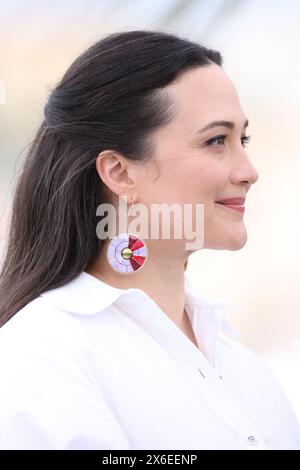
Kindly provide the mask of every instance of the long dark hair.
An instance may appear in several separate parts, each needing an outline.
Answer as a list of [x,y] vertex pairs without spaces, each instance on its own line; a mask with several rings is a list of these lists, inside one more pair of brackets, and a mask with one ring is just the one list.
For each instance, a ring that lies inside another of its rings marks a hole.
[[126,158],[142,162],[154,157],[154,148],[151,142],[151,135],[158,129],[170,122],[173,118],[172,103],[163,88],[172,82],[182,73],[193,67],[206,66],[212,63],[222,66],[222,58],[219,52],[196,43],[167,32],[144,30],[135,30],[110,34],[92,45],[73,62],[60,81],[51,92],[44,109],[44,117],[30,146],[16,188],[13,203],[8,243],[0,277],[0,326],[10,319],[15,313],[44,291],[60,286],[70,281],[83,271],[99,255],[102,244],[96,233],[96,207],[105,201],[105,188],[96,170],[95,162],[99,153],[106,149],[113,149],[119,152]]

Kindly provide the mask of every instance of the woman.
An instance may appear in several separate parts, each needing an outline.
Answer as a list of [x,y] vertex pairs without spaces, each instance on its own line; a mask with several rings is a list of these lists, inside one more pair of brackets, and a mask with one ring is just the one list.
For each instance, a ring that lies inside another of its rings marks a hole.
[[0,298],[1,331],[0,449],[300,449],[299,423],[279,384],[255,354],[227,335],[230,330],[224,319],[226,304],[202,297],[186,286],[184,273],[189,255],[197,248],[187,248],[187,235],[143,239],[135,233],[120,230],[119,223],[114,237],[99,237],[99,206],[105,203],[117,208],[121,199],[148,209],[159,203],[192,205],[192,227],[197,229],[195,206],[200,203],[204,205],[204,241],[201,248],[239,250],[245,245],[247,236],[243,218],[243,203],[247,193],[259,177],[245,150],[247,120],[233,84],[223,71],[221,53],[168,33],[149,31],[130,31],[109,35],[92,46],[75,60],[52,92],[44,109],[45,117],[30,148],[15,194],[8,247],[2,270]]

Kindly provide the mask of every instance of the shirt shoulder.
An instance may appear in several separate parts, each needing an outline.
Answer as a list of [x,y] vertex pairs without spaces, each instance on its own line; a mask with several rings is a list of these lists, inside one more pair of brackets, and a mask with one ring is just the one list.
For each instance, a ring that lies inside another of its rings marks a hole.
[[39,296],[20,309],[13,317],[0,328],[0,349],[6,349],[6,357],[9,351],[11,357],[17,354],[21,356],[22,352],[27,352],[37,350],[39,351],[46,350],[50,343],[55,343],[57,346],[68,343],[70,348],[76,341],[79,331],[74,318],[66,312],[55,307],[46,302]]
[[0,389],[0,449],[102,449],[113,448],[130,449],[129,443],[113,411],[110,407],[100,384],[96,381],[82,345],[84,334],[77,316],[73,316],[48,304],[39,296],[17,312],[0,330],[0,370],[2,385]]

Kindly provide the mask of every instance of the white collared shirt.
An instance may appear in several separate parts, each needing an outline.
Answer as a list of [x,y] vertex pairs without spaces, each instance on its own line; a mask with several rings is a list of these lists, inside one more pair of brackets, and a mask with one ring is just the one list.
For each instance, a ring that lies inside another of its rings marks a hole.
[[228,303],[198,296],[191,288],[186,287],[186,309],[201,351],[142,289],[117,289],[84,272],[60,288],[48,290],[19,310],[0,330],[0,449],[254,449],[300,449],[300,436],[299,423],[280,385],[265,364],[251,351],[227,334],[233,331],[224,318]]

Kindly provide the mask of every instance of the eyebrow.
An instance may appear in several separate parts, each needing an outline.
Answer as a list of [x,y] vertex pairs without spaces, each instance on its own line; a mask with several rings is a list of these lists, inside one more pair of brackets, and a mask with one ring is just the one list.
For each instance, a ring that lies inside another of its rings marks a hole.
[[[235,125],[233,122],[224,120],[219,120],[221,121],[214,121],[210,123],[196,131],[196,134],[200,134],[207,130],[208,130],[215,127],[226,127],[230,129],[234,129]],[[249,122],[247,118],[244,124],[243,129],[244,130],[249,124]]]

